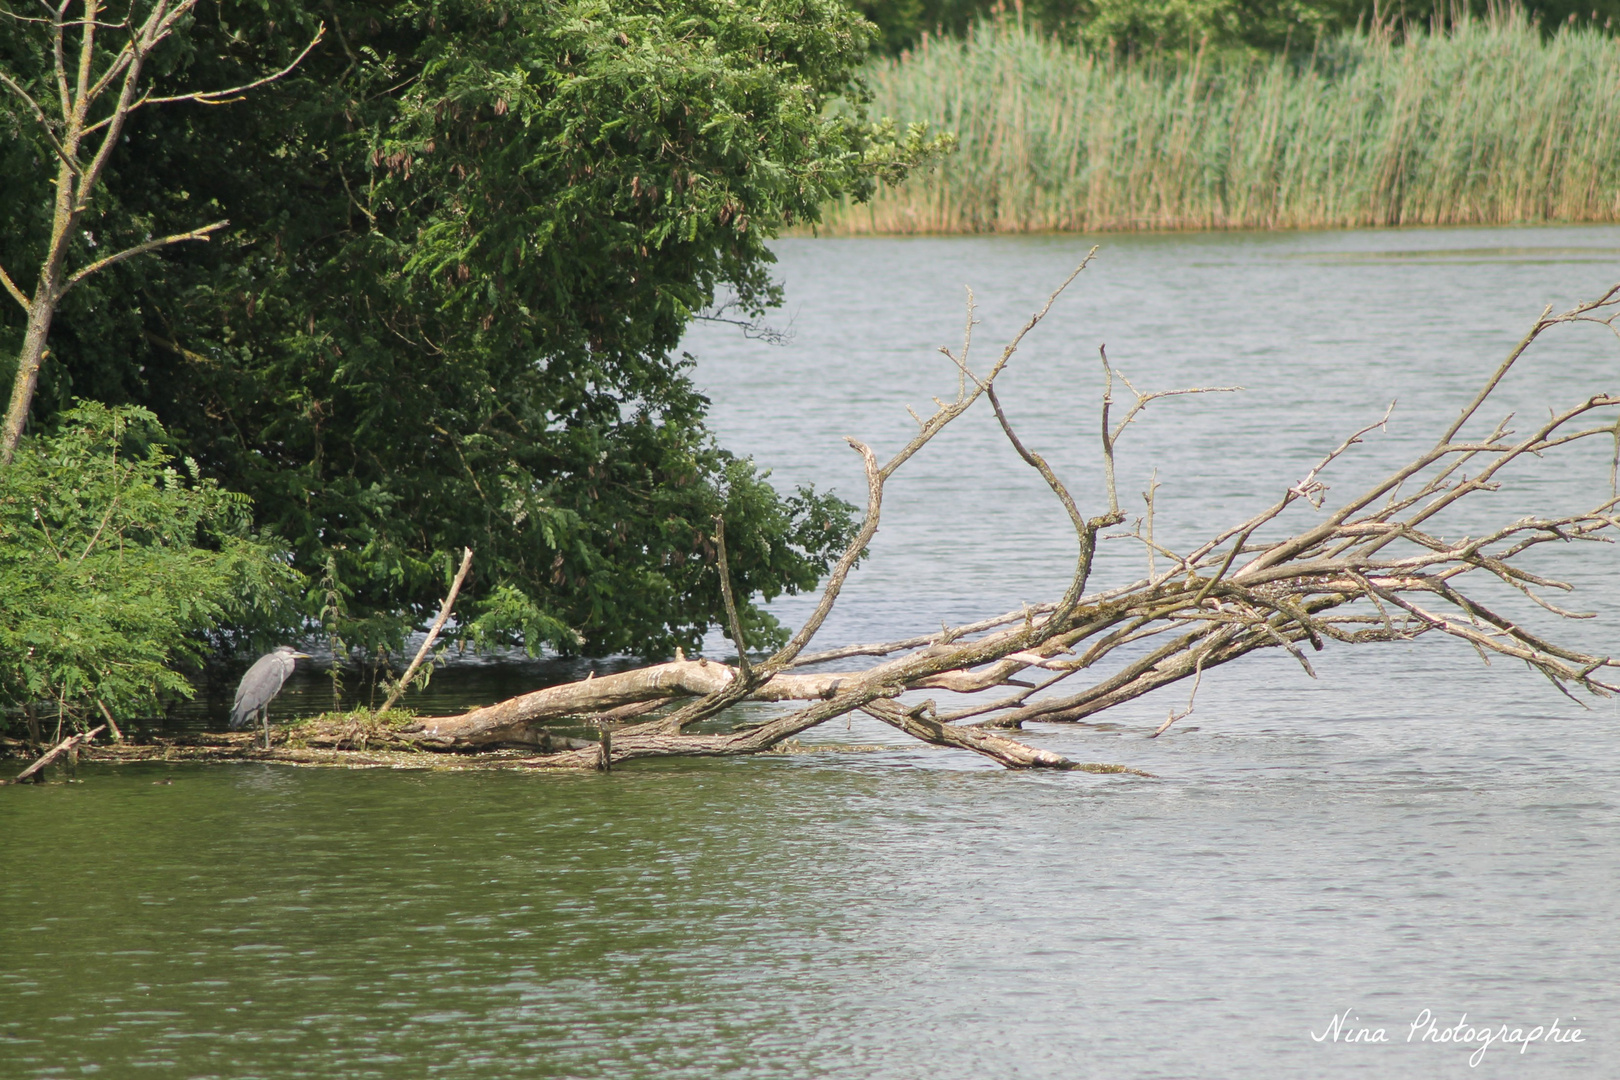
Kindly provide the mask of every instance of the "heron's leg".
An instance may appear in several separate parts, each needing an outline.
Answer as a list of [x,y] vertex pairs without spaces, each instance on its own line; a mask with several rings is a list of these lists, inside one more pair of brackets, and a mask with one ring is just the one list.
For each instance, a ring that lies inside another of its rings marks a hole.
[[263,733],[264,745],[264,749],[268,750],[271,748],[270,731],[268,720],[268,709],[265,705],[260,711]]

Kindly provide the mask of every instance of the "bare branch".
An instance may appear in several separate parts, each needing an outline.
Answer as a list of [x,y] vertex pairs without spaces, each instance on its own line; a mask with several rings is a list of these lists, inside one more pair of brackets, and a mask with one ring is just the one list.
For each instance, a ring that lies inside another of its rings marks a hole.
[[126,260],[171,244],[194,240],[206,242],[214,232],[227,226],[230,222],[223,220],[186,233],[177,234],[145,242],[94,262],[72,274],[60,288],[56,295],[58,299],[80,281],[98,271]]
[[26,313],[32,310],[32,304],[28,297],[21,291],[1,265],[0,267],[0,282],[6,290],[23,308]]
[[0,15],[11,19],[17,22],[48,25],[55,25],[52,19],[34,16],[24,16],[16,13],[4,8],[0,8]]
[[1044,768],[1105,773],[1128,773],[1141,776],[1152,776],[1147,773],[1121,766],[1079,764],[1053,752],[1035,748],[1006,737],[992,734],[980,728],[953,726],[934,719],[932,701],[911,709],[891,700],[878,699],[863,707],[864,712],[927,743],[969,750],[986,756],[1009,768]]
[[794,660],[788,667],[801,667],[860,656],[883,656],[898,652],[954,641],[966,636],[1024,620],[1030,614],[1043,615],[1055,610],[1056,604],[1043,604],[954,628],[943,628],[939,634],[902,639],[892,642],[854,645],[801,656]]
[[72,0],[63,0],[56,9],[51,9],[49,5],[42,0],[42,6],[51,12],[53,60],[53,72],[56,77],[59,100],[60,112],[65,122],[72,115],[72,100],[67,77],[65,53],[65,14]]
[[[1590,321],[1589,312],[1611,305],[1620,293],[1620,285],[1613,286],[1599,299],[1582,304],[1558,316],[1550,317],[1551,306],[1544,308],[1542,315],[1485,383],[1472,401],[1464,408],[1459,416],[1440,438],[1438,445],[1443,446],[1449,443],[1479,408],[1494,392],[1510,369],[1546,328],[1561,322]],[[1602,320],[1607,325],[1613,326],[1608,320]]]
[[[506,763],[535,768],[598,768],[641,757],[756,753],[834,717],[862,711],[926,743],[973,751],[1011,768],[1076,768],[1066,759],[993,732],[1031,722],[1076,722],[1178,682],[1190,684],[1185,706],[1171,709],[1154,736],[1192,714],[1203,673],[1262,649],[1281,649],[1314,676],[1309,652],[1333,645],[1412,640],[1434,631],[1467,642],[1487,662],[1498,655],[1522,660],[1567,695],[1620,693],[1620,660],[1569,647],[1470,594],[1472,583],[1501,581],[1557,619],[1586,616],[1543,599],[1542,590],[1568,591],[1568,584],[1521,564],[1544,543],[1611,542],[1620,529],[1613,487],[1583,513],[1516,518],[1467,538],[1447,537],[1432,523],[1440,512],[1474,493],[1498,489],[1513,465],[1614,431],[1620,398],[1599,394],[1554,412],[1530,433],[1515,436],[1503,420],[1484,441],[1454,438],[1512,366],[1499,365],[1446,438],[1302,529],[1277,541],[1254,539],[1297,502],[1326,506],[1325,470],[1391,416],[1351,433],[1268,506],[1180,557],[1154,542],[1156,472],[1135,537],[1149,546],[1148,577],[1082,596],[1098,532],[1120,519],[1112,457],[1117,441],[1146,406],[1161,397],[1229,388],[1143,393],[1108,363],[1105,351],[1101,436],[1109,511],[1088,520],[1045,459],[1020,439],[994,384],[1020,342],[1050,307],[1056,292],[981,375],[968,366],[974,323],[971,294],[962,352],[953,355],[958,394],[942,401],[886,463],[862,442],[847,440],[863,456],[868,490],[866,517],[835,566],[811,616],[783,649],[755,666],[748,663],[720,520],[715,523],[726,618],[741,659],[737,667],[685,659],[538,691],[456,717],[430,718],[390,736],[409,749],[451,750],[513,745],[554,751]],[[1041,474],[1068,514],[1081,546],[1076,573],[1062,599],[931,634],[810,654],[805,651],[878,528],[887,478],[980,397],[986,397],[1015,453]],[[611,741],[559,750],[542,725],[562,717],[629,720],[669,702],[675,711],[612,730]],[[685,730],[743,700],[804,702],[787,714],[718,734]],[[1544,313],[1510,362],[1551,325],[1592,321],[1612,330],[1620,288],[1557,317]],[[900,703],[902,694],[935,689],[970,696],[953,711]],[[803,673],[792,670],[857,657],[878,658],[865,669]],[[1135,398],[1122,417],[1114,414],[1115,377]],[[336,745],[345,733],[316,731],[300,738],[311,745]],[[1163,552],[1172,564],[1158,572],[1151,559]]]
[[1096,546],[1096,535],[1100,528],[1115,524],[1122,519],[1115,505],[1108,514],[1088,522],[1079,510],[1071,494],[1043,457],[1027,449],[1015,433],[992,386],[987,386],[985,390],[996,417],[1009,441],[1022,459],[1036,469],[1062,504],[1071,521],[1078,539],[1077,564],[1068,589],[1058,605],[1058,620],[1079,601],[1088,580]]
[[[187,102],[203,105],[223,105],[239,102],[247,92],[278,81],[292,72],[324,38],[326,28],[323,21],[319,26],[315,35],[296,57],[278,71],[249,82],[214,91],[202,91],[159,97],[142,96],[139,100],[132,102],[126,112],[131,112],[147,106]],[[87,134],[94,131],[111,122],[110,117],[84,129]]]
[[0,70],[0,82],[20,97],[29,108],[42,134],[61,163],[71,171],[77,172],[77,165],[52,129],[52,123],[42,109],[26,91],[9,76]]
[[31,779],[60,756],[73,753],[80,744],[93,740],[95,736],[105,729],[105,725],[101,725],[84,733],[71,735],[63,739],[43,754],[14,778],[0,782],[13,784],[26,782]]
[[386,712],[398,701],[408,687],[413,676],[427,655],[450,615],[454,603],[472,564],[473,552],[472,548],[465,548],[463,558],[446,597],[435,620],[411,663],[389,693],[379,711]]
[[[1202,660],[1207,653],[1201,653],[1194,667],[1194,679],[1185,708],[1179,713],[1172,709],[1164,723],[1151,733],[1150,738],[1157,738],[1176,723],[1194,713],[1196,695],[1201,683],[1202,669]],[[1299,655],[1281,635],[1272,630],[1272,636],[1282,645]],[[1304,659],[1301,654],[1300,659],[1303,664]],[[1309,664],[1305,665],[1309,672]]]
[[18,83],[4,71],[0,69],[0,83],[9,89],[23,101],[36,120],[46,131],[50,133],[49,121],[43,110],[31,95]]

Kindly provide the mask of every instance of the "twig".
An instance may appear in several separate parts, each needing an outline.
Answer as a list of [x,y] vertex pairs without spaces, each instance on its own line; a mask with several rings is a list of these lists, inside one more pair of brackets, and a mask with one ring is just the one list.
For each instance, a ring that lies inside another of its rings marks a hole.
[[157,98],[145,97],[132,105],[131,110],[145,106],[184,102],[189,102],[206,105],[230,104],[241,100],[241,94],[279,80],[289,74],[323,40],[326,28],[323,21],[309,42],[294,59],[278,71],[250,82],[219,90],[196,92]]
[[208,241],[213,233],[229,225],[229,220],[222,220],[185,233],[171,235],[144,242],[91,263],[72,274],[57,290],[56,297],[60,298],[83,279],[96,272],[123,261],[168,245],[189,241]]
[[1146,506],[1146,540],[1148,567],[1148,575],[1151,580],[1155,575],[1155,559],[1156,547],[1154,542],[1155,504],[1157,488],[1160,486],[1157,477],[1157,468],[1155,468],[1150,478],[1149,486],[1143,495]]
[[0,282],[6,290],[22,307],[25,312],[31,312],[32,304],[28,297],[24,294],[5,271],[3,266],[0,266]]

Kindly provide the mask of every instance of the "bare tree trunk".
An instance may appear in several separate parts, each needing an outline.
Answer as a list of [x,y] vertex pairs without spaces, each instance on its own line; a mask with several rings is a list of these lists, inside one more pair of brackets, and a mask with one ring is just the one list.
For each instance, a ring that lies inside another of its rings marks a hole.
[[[1023,333],[982,377],[967,366],[972,320],[960,356],[949,354],[962,376],[957,400],[945,404],[887,465],[860,443],[870,487],[866,521],[828,585],[812,619],[783,651],[748,669],[684,660],[541,690],[456,717],[422,719],[398,732],[404,743],[447,749],[533,742],[535,728],[570,715],[609,724],[656,703],[689,701],[670,715],[612,729],[610,753],[597,746],[524,759],[528,766],[581,768],[651,756],[754,753],[837,716],[860,710],[923,742],[974,751],[1010,768],[1082,768],[1118,772],[1119,766],[1082,766],[986,729],[1079,720],[1175,683],[1190,681],[1193,693],[1152,732],[1155,736],[1191,713],[1203,672],[1265,648],[1282,648],[1315,676],[1303,647],[1408,640],[1435,631],[1467,641],[1478,650],[1521,659],[1562,689],[1609,695],[1620,687],[1602,677],[1620,661],[1560,646],[1464,594],[1469,573],[1504,581],[1559,618],[1571,616],[1536,590],[1569,586],[1516,567],[1515,558],[1544,543],[1607,540],[1620,526],[1620,498],[1609,490],[1592,510],[1557,518],[1519,518],[1482,537],[1448,540],[1429,531],[1424,522],[1473,492],[1498,488],[1506,466],[1590,438],[1615,438],[1619,398],[1601,393],[1557,412],[1527,435],[1511,439],[1505,423],[1459,442],[1459,434],[1526,349],[1551,327],[1593,322],[1613,331],[1620,312],[1620,286],[1559,316],[1544,314],[1431,449],[1301,531],[1278,541],[1251,545],[1254,535],[1301,501],[1319,510],[1326,489],[1319,475],[1384,421],[1350,434],[1272,505],[1184,555],[1154,543],[1151,519],[1129,534],[1148,548],[1148,577],[1098,594],[1083,595],[1100,530],[1121,523],[1114,473],[1114,448],[1143,408],[1162,398],[1231,388],[1139,392],[1103,360],[1102,460],[1107,510],[1087,519],[1047,462],[1020,441],[992,386]],[[1046,481],[1075,525],[1079,556],[1069,587],[1059,601],[922,638],[808,654],[802,651],[837,595],[850,563],[876,532],[885,482],[894,470],[983,394],[1015,449]],[[687,735],[684,729],[741,701],[808,701],[805,707],[767,723],[722,734]],[[897,702],[899,695],[925,689],[1000,696],[950,712]],[[798,674],[793,668],[859,656],[891,657],[862,670]],[[1090,685],[1066,696],[1048,692],[1083,671],[1093,673]],[[1135,398],[1117,422],[1110,416],[1116,382]]]
[[0,432],[0,466],[9,465],[22,436],[44,358],[56,307],[63,293],[61,279],[71,230],[79,215],[74,210],[73,170],[69,163],[77,154],[80,135],[70,124],[64,141],[63,156],[58,165],[52,231],[48,250],[40,268],[32,300],[24,298],[7,277],[6,282],[15,299],[22,303],[27,313],[26,329],[3,428]]
[[[676,661],[542,689],[458,716],[421,719],[401,732],[424,744],[460,748],[524,740],[521,732],[537,724],[566,717],[593,716],[636,703],[663,702],[710,696],[725,691],[737,681],[738,672],[727,665],[699,659]],[[823,675],[783,675],[749,693],[746,699],[771,701],[812,700],[829,696],[846,677]]]
[[[3,427],[0,431],[0,465],[9,465],[24,431],[29,410],[37,385],[39,370],[44,357],[46,344],[54,311],[54,303],[41,302],[40,294],[36,292],[36,303],[29,309],[27,326]],[[46,282],[42,281],[40,292],[45,292]]]

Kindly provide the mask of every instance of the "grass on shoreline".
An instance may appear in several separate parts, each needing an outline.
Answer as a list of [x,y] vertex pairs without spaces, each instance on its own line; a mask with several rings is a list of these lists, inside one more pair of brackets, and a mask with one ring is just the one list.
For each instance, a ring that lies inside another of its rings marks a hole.
[[868,205],[830,204],[819,232],[833,235],[1163,229],[1348,227],[1620,220],[1620,41],[1596,31],[1565,29],[1547,38],[1520,13],[1463,23],[1448,34],[1416,36],[1405,44],[1356,32],[1327,43],[1309,58],[1196,57],[1186,60],[1128,61],[1097,55],[1009,25],[982,25],[966,39],[935,40],[919,51],[869,68],[874,113],[958,133],[961,148],[933,171],[877,193]]

